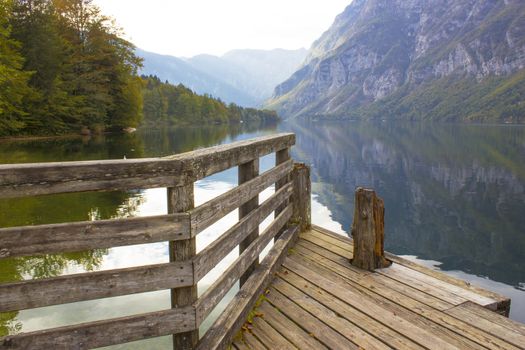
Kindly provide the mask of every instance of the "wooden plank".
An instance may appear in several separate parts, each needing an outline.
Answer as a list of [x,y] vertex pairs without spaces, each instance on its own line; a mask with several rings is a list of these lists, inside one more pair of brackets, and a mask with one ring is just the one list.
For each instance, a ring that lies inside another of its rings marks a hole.
[[271,304],[278,309],[291,320],[298,324],[311,335],[328,347],[334,349],[360,349],[357,345],[353,343],[309,313],[300,307],[294,302],[275,289],[271,288],[270,293],[266,294],[266,297]]
[[501,324],[499,321],[495,322],[496,317],[505,317],[494,313],[493,317],[489,318],[481,317],[479,313],[473,312],[471,310],[460,305],[446,311],[446,313],[455,317],[463,321],[474,325],[478,328],[507,342],[521,348],[525,348],[525,335],[520,332],[516,329],[511,329],[507,326]]
[[[185,212],[191,210],[194,206],[194,185],[191,183],[183,186],[167,188],[167,197],[168,213],[172,213]],[[193,260],[196,254],[196,244],[195,235],[191,234],[191,238],[187,240],[169,242],[169,252],[170,262],[176,262]],[[172,309],[192,305],[198,298],[197,283],[194,279],[194,285],[185,288],[171,289],[171,303]],[[173,345],[174,349],[192,349],[198,341],[199,337],[199,333],[198,324],[189,331],[173,335]]]
[[253,322],[253,326],[252,332],[256,337],[260,339],[265,346],[270,349],[298,349],[285,338],[276,330],[269,325],[263,318],[258,317],[254,317]]
[[[298,254],[302,255],[340,275],[357,283],[373,291],[386,297],[394,298],[396,294],[400,297],[405,296],[413,299],[437,309],[442,310],[452,307],[453,305],[426,293],[376,273],[367,273],[357,270],[346,261],[344,265],[326,257],[330,252],[325,251],[324,255],[320,255],[320,247],[316,252],[312,251],[315,246],[306,242],[303,244],[297,244],[295,248]],[[334,254],[338,259],[340,257]]]
[[[437,324],[405,308],[400,306],[389,300],[370,293],[354,284],[352,289],[347,287],[347,283],[332,272],[315,264],[293,255],[284,261],[284,266],[297,274],[313,283],[366,314],[422,346],[432,349],[447,349],[480,348],[476,344]],[[426,307],[420,304],[419,309],[423,309]]]
[[194,182],[203,178],[250,161],[295,145],[295,135],[292,133],[279,133],[236,142],[197,150],[173,156],[166,157],[166,159],[184,159],[188,160],[186,170]]
[[[290,154],[290,149],[289,148],[285,148],[281,150],[276,152],[275,157],[275,166],[277,166],[291,159]],[[275,186],[275,190],[277,191],[285,185],[291,180],[290,176],[288,176],[276,182]],[[280,212],[284,209],[286,205],[282,205],[281,207],[277,209],[275,213],[275,217],[277,217]]]
[[351,253],[339,246],[334,245],[311,234],[312,231],[308,231],[300,234],[300,238],[307,241],[317,245],[338,255],[345,258],[349,258],[352,256]]
[[250,350],[250,349],[242,339],[235,339],[232,344],[233,344],[234,348],[238,350]]
[[[259,159],[256,159],[238,166],[238,184],[241,185],[255,178],[259,175]],[[248,200],[244,204],[240,205],[238,212],[239,221],[240,220],[251,213],[250,212],[256,210],[259,204],[259,197],[257,193],[256,195],[250,195],[240,196]],[[259,235],[259,229],[258,226],[252,229],[239,244],[239,255],[256,240]],[[259,259],[257,255],[254,259],[250,266],[249,265],[242,276],[241,274],[239,282],[241,287],[259,264]]]
[[252,334],[248,332],[243,332],[243,341],[248,345],[249,349],[256,350],[267,350],[267,348]]
[[281,278],[302,291],[309,296],[346,319],[370,334],[376,337],[393,348],[402,349],[424,349],[421,346],[411,341],[399,333],[394,331],[347,304],[331,295],[288,269],[282,268],[277,275]]
[[486,308],[480,307],[476,304],[471,302],[467,302],[459,306],[462,308],[477,315],[509,329],[522,335],[525,336],[525,324],[515,321],[506,317],[501,317],[501,315],[497,314],[492,311],[487,310]]
[[128,159],[42,163],[24,164],[10,164],[0,165],[0,197],[7,198],[58,193],[103,190],[124,190],[140,188],[175,187],[190,183],[202,178],[285,148],[292,146],[295,142],[295,135],[286,133],[261,137],[162,158]]
[[204,335],[197,345],[196,349],[204,350],[213,349],[226,349],[230,343],[234,335],[244,322],[248,314],[254,306],[257,300],[271,280],[275,271],[280,265],[286,254],[289,247],[294,243],[297,236],[298,227],[291,227],[284,232],[274,244],[260,265],[238,292],[222,313]]
[[292,209],[289,205],[265,230],[255,241],[242,252],[239,256],[221,275],[206,291],[198,300],[195,304],[197,314],[196,318],[199,325],[209,314],[222,299],[234,284],[248,269],[252,263],[273,238],[289,220],[292,214]]
[[263,301],[257,310],[263,313],[263,317],[270,325],[276,329],[293,344],[300,349],[316,349],[323,350],[328,348],[306,332],[295,323],[282,314],[282,313],[268,303]]
[[182,213],[157,216],[81,222],[33,226],[6,228],[0,229],[0,258],[64,252],[71,252],[120,246],[158,242],[172,240],[181,240],[190,238],[190,214]]
[[285,203],[290,196],[293,188],[290,183],[276,192],[255,210],[238,222],[222,235],[197,254],[194,262],[195,266],[195,280],[198,281],[203,277],[223,259],[234,248],[267,217],[277,207],[283,203]]
[[409,280],[406,284],[412,285],[410,284],[421,282],[417,284],[427,285],[450,295],[451,296],[455,296],[463,300],[457,304],[459,304],[468,300],[476,303],[480,305],[491,305],[497,303],[497,301],[478,294],[457,286],[448,283],[403,266],[399,264],[394,264],[388,268],[376,270],[380,273],[398,280],[402,282],[404,279]]
[[311,225],[311,191],[310,168],[303,163],[295,163],[291,176],[294,189],[292,199],[294,211],[292,222],[296,223],[300,225],[300,231],[303,232],[309,230]]
[[184,308],[167,310],[100,321],[92,322],[40,331],[26,333],[0,338],[0,349],[18,350],[33,349],[88,349],[111,345],[187,331],[195,327],[195,312],[190,306]]
[[271,169],[251,180],[246,182],[223,194],[203,204],[191,211],[192,233],[198,234],[233,210],[241,206],[278,180],[282,178],[291,171],[292,161],[289,161]]
[[[276,278],[272,283],[272,287],[293,301],[302,308],[330,327],[361,348],[370,349],[392,349],[392,348],[347,320],[340,316],[341,310],[334,311],[326,307],[313,298],[302,292],[281,278]],[[299,287],[303,290],[307,289],[307,285],[304,284]]]
[[[487,333],[481,331],[469,324],[460,321],[438,310],[448,310],[453,305],[445,303],[441,305],[442,302],[438,299],[383,276],[374,273],[361,277],[357,276],[348,269],[346,273],[340,269],[334,269],[333,264],[327,264],[325,258],[311,253],[309,256],[303,255],[311,259],[315,263],[327,268],[336,273],[341,277],[348,281],[352,281],[352,287],[363,291],[368,290],[370,295],[377,294],[410,310],[414,310],[426,318],[483,346],[487,346],[492,349],[503,349],[516,350],[516,348]],[[302,252],[296,247],[296,252],[302,255]],[[422,304],[431,305],[431,308],[426,307]],[[349,282],[340,282],[345,284]]]
[[0,285],[0,312],[12,311],[100,298],[112,297],[122,295],[189,286],[193,285],[193,267],[191,262],[177,262],[96,272],[77,274],[44,279],[33,280]]
[[[387,252],[385,252],[385,256],[390,260],[413,270],[415,270],[440,280],[468,290],[480,295],[496,300],[498,303],[498,310],[509,309],[510,304],[510,300],[509,298],[494,292],[482,288],[460,279],[451,276],[439,271],[431,269],[419,264]],[[343,242],[343,247],[352,249],[352,240],[348,237],[337,234],[319,226],[313,225],[310,233],[329,240],[331,238],[336,240],[330,240],[336,244],[339,242]]]
[[329,244],[329,246],[333,246],[341,248],[343,251],[347,252],[346,255],[350,254],[351,257],[353,257],[353,244],[351,240],[344,239],[345,238],[341,237],[342,239],[338,239],[315,230],[311,230],[306,233]]

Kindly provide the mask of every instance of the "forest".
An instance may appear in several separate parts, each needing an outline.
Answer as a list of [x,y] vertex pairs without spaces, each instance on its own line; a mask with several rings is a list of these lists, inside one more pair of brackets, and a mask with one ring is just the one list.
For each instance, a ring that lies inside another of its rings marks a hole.
[[222,101],[206,94],[201,96],[195,93],[181,84],[176,86],[172,85],[167,82],[161,82],[159,78],[155,76],[142,76],[143,84],[143,101],[144,123],[151,125],[158,125],[181,124],[186,125],[208,123],[220,124],[226,123],[250,122],[254,121],[267,123],[276,122],[279,118],[275,111],[254,109],[241,107],[233,103],[227,105]]
[[122,30],[116,26],[113,19],[103,15],[98,7],[89,0],[0,0],[0,136],[39,135],[56,135],[68,133],[97,133],[139,126],[143,121],[148,124],[162,122],[191,124],[209,121],[213,123],[236,122],[253,119],[274,120],[278,118],[275,112],[246,109],[233,105],[226,106],[223,102],[210,96],[199,96],[183,86],[173,86],[154,77],[140,77],[138,73],[142,60],[136,56],[134,45],[123,38]]

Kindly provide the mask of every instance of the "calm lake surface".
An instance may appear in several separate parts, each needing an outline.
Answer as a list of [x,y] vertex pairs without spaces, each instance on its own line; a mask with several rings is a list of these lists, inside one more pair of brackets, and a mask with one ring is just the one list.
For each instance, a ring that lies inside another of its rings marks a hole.
[[[199,128],[143,129],[131,134],[81,138],[0,141],[0,163],[9,163],[150,157],[162,156],[282,131],[291,131],[297,134],[297,144],[292,151],[293,158],[312,166],[313,222],[342,234],[350,231],[353,211],[353,194],[356,186],[373,187],[386,202],[386,250],[513,298],[510,317],[525,323],[525,127],[519,126],[399,123],[324,122],[307,124],[284,123],[268,127],[254,126],[215,126]],[[152,189],[139,191],[87,193],[46,196],[22,199],[0,200],[0,227],[164,214],[166,210],[166,189]],[[0,282],[6,282],[164,262],[168,261],[167,243],[159,243],[67,254],[0,260]],[[0,336],[95,320],[169,308],[169,292],[162,291],[0,314]],[[196,206],[236,186],[237,168],[201,180],[195,184]],[[198,236],[199,251],[236,222],[238,213],[234,211]],[[234,251],[199,283],[199,293],[205,290],[237,255]],[[171,344],[168,337],[110,347],[114,348],[169,348]],[[261,160],[261,172],[273,165],[274,159],[272,154]],[[261,201],[273,193],[272,187],[261,194]],[[216,315],[217,309],[202,327],[207,327]]]

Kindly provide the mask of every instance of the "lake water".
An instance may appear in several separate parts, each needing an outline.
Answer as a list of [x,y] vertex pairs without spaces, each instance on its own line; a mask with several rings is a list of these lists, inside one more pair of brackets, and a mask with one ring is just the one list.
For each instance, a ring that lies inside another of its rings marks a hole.
[[[313,222],[342,234],[349,232],[352,220],[354,188],[358,186],[373,187],[385,201],[386,215],[385,248],[389,251],[511,297],[511,318],[525,322],[525,127],[520,126],[396,123],[323,122],[308,124],[284,123],[272,126],[215,126],[199,128],[145,129],[132,134],[33,140],[0,141],[0,163],[9,163],[149,157],[162,156],[282,131],[291,131],[297,134],[297,145],[292,148],[293,159],[309,164],[312,168]],[[166,189],[152,189],[141,191],[88,193],[46,196],[22,199],[0,200],[0,227],[162,214],[166,213]],[[77,253],[0,260],[0,282],[47,277],[93,270],[103,270],[168,261],[167,244],[159,243]],[[10,334],[169,308],[169,291],[160,291],[0,314],[0,336]],[[237,182],[237,169],[232,169],[195,183],[196,206],[234,187]],[[236,210],[197,237],[198,251],[235,223],[237,216]],[[163,337],[111,348],[170,348],[170,338]],[[199,283],[200,294],[237,255],[234,251]],[[271,155],[261,159],[261,172],[272,166],[275,158]],[[261,194],[261,200],[272,194],[270,187]],[[203,327],[207,326],[220,309],[216,309]],[[235,292],[234,286],[227,299]]]

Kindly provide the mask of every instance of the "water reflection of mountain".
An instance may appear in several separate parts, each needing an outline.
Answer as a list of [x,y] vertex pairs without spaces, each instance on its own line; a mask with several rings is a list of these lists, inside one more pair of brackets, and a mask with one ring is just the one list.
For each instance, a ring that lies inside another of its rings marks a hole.
[[387,249],[398,254],[409,254],[442,262],[441,268],[448,270],[458,269],[516,286],[525,280],[525,189],[525,128],[465,125],[399,124],[324,123],[305,126],[292,125],[286,126],[298,134],[295,156],[313,164],[314,191],[348,232],[352,221],[353,191],[356,186],[374,187],[385,200],[386,211]]

